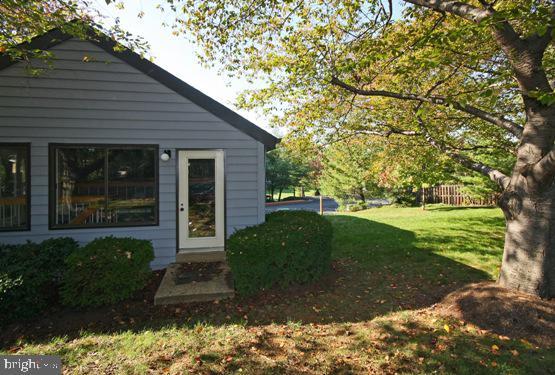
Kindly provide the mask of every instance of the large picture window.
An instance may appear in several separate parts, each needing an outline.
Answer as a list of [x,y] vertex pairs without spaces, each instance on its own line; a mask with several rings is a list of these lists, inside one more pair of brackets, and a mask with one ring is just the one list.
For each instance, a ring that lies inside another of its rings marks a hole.
[[51,145],[50,151],[51,181],[50,193],[51,191],[50,222],[52,228],[77,228],[90,227],[156,225],[158,221],[158,197],[157,184],[158,146],[128,145],[121,146],[103,145]]
[[28,144],[0,143],[0,231],[5,231],[28,230],[30,222],[29,207],[30,209],[29,158],[29,152],[30,148]]

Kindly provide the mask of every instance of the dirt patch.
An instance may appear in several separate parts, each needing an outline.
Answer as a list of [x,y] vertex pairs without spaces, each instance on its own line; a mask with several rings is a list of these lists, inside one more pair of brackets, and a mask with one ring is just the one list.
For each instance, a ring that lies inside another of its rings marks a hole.
[[184,263],[180,265],[175,278],[175,283],[179,285],[192,283],[195,282],[202,282],[211,280],[215,277],[223,272],[221,262],[196,262],[194,263]]
[[447,295],[435,310],[443,314],[457,318],[476,325],[482,329],[488,330],[501,335],[513,338],[522,339],[543,347],[555,347],[555,300],[543,300],[527,294],[505,289],[492,282],[481,282],[468,285]]

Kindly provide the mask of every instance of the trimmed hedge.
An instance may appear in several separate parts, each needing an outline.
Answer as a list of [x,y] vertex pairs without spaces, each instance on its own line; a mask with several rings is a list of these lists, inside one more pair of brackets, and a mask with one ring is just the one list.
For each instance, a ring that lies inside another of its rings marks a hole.
[[30,242],[20,245],[0,245],[0,326],[14,321],[27,319],[38,315],[47,305],[57,303],[58,299],[58,292],[62,279],[65,267],[65,259],[78,249],[78,243],[70,238],[57,238],[43,241],[39,244]]
[[265,223],[239,230],[232,235],[227,242],[227,249],[228,261],[232,271],[235,287],[240,294],[252,294],[276,285],[283,287],[296,283],[306,283],[317,279],[330,269],[331,255],[332,227],[330,222],[323,217],[314,212],[302,211],[279,211],[267,215]]
[[151,241],[128,238],[118,238],[110,236],[96,239],[68,257],[66,261],[67,268],[61,289],[62,301],[65,305],[80,307],[105,305],[123,300],[129,297],[136,291],[144,287],[151,274],[149,263],[155,258]]

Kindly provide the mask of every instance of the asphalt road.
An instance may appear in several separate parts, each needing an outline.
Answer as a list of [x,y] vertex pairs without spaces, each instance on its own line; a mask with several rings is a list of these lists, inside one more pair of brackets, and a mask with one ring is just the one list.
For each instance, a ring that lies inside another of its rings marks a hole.
[[[320,202],[319,198],[308,198],[307,201],[299,203],[293,203],[282,205],[270,206],[266,206],[266,213],[285,210],[303,210],[314,211],[319,212],[320,208]],[[324,198],[324,212],[334,212],[337,210],[338,206],[337,202],[331,198]]]
[[[266,206],[266,212],[268,213],[277,211],[288,210],[305,210],[319,212],[320,208],[320,201],[318,197],[307,197],[305,202],[284,204],[285,205]],[[338,203],[334,199],[330,198],[324,198],[324,212],[331,213],[337,211],[338,207]],[[368,207],[377,207],[389,204],[389,201],[386,199],[373,199],[368,202]]]

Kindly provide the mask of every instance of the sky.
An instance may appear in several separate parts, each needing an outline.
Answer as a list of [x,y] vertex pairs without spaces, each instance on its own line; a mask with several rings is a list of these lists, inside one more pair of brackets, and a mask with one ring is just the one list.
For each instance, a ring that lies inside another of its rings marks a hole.
[[[175,15],[168,11],[162,12],[155,7],[159,1],[147,0],[140,0],[124,1],[124,10],[117,9],[114,2],[107,6],[105,0],[92,0],[92,6],[102,14],[112,19],[116,17],[120,19],[122,28],[137,36],[140,36],[150,44],[149,54],[155,63],[179,78],[216,100],[234,110],[249,120],[273,134],[280,137],[285,134],[285,129],[270,128],[268,119],[254,111],[239,110],[234,105],[235,100],[240,92],[251,87],[245,79],[220,76],[217,67],[209,69],[202,66],[196,55],[197,48],[183,36],[172,36],[170,27],[164,28],[161,24],[165,21],[171,25]],[[401,10],[400,1],[394,0],[394,19],[398,18]],[[145,15],[141,18],[136,17],[141,11]]]

